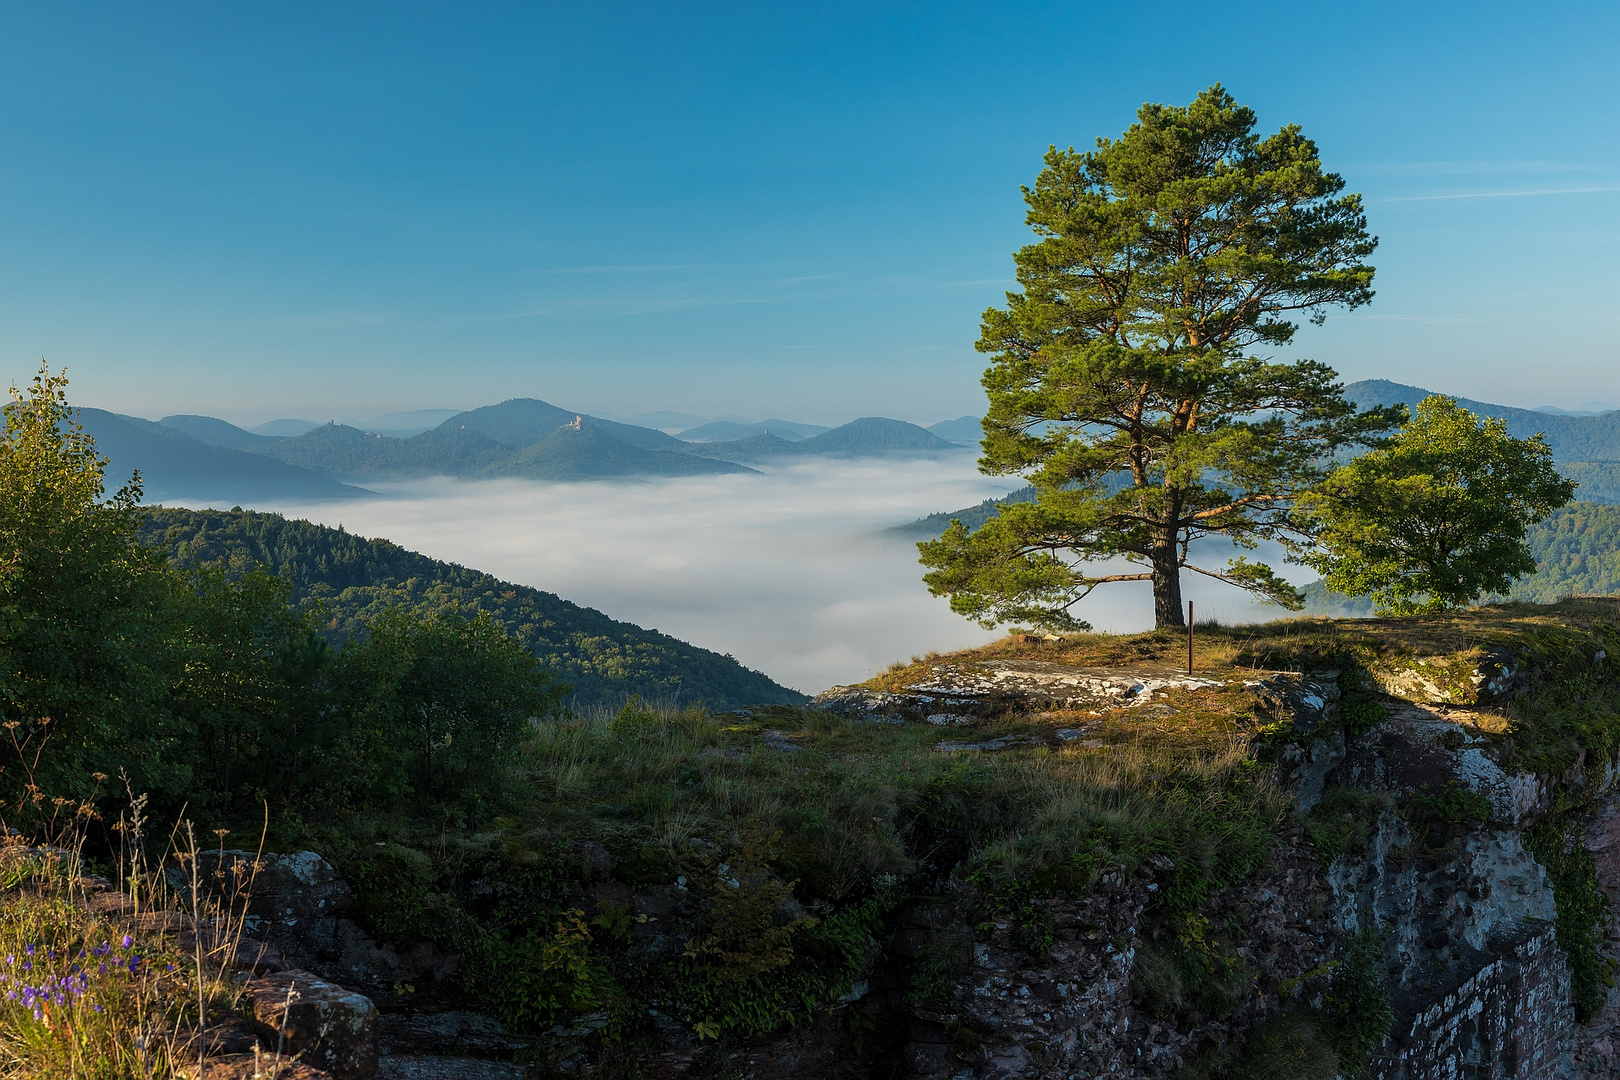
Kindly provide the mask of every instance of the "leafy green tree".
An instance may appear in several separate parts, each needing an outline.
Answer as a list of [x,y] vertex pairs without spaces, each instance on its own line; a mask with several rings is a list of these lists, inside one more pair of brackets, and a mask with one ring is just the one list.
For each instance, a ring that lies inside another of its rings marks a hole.
[[371,620],[366,638],[347,644],[339,658],[350,727],[335,762],[358,797],[385,805],[415,794],[450,800],[475,800],[499,785],[530,722],[557,713],[570,687],[558,682],[537,659],[483,611],[471,620],[445,609],[420,619],[393,609]]
[[[1334,450],[1374,439],[1396,421],[1395,413],[1355,413],[1329,367],[1310,361],[1273,363],[1253,353],[1287,346],[1297,329],[1294,312],[1320,323],[1328,306],[1354,308],[1371,300],[1373,269],[1363,261],[1374,250],[1358,195],[1344,194],[1342,178],[1324,171],[1315,145],[1292,124],[1263,139],[1255,134],[1255,116],[1217,84],[1186,108],[1147,104],[1124,135],[1085,153],[1050,149],[1034,189],[1024,188],[1028,223],[1040,239],[1015,253],[1020,290],[984,313],[978,348],[994,358],[982,380],[990,399],[980,469],[989,474],[1027,474],[1036,489],[1036,501],[1006,507],[975,533],[955,524],[938,540],[919,545],[930,591],[949,596],[954,610],[988,625],[1016,621],[1057,629],[1085,627],[1069,609],[1103,582],[1152,581],[1157,626],[1183,625],[1180,572],[1187,568],[1297,608],[1298,593],[1267,566],[1239,557],[1220,568],[1196,564],[1192,545],[1208,536],[1223,536],[1245,549],[1294,534],[1289,512],[1294,497],[1320,479]],[[1117,558],[1142,569],[1096,573],[1089,564]]]
[[175,574],[177,604],[182,617],[175,619],[168,643],[175,659],[171,706],[194,735],[199,759],[197,778],[202,789],[192,793],[194,803],[211,796],[226,813],[237,797],[253,803],[273,795],[279,800],[297,793],[301,765],[324,750],[337,730],[329,687],[330,651],[308,615],[290,604],[291,582],[258,567],[233,579],[218,567],[179,572]]
[[161,555],[137,544],[139,476],[104,501],[104,460],[76,422],[65,397],[66,378],[44,367],[24,392],[12,386],[0,443],[0,719],[10,730],[0,740],[27,745],[26,770],[8,747],[7,797],[14,799],[27,771],[47,796],[80,796],[93,784],[93,772],[115,773],[123,766],[145,790],[177,790],[189,780],[192,757],[185,747],[186,733],[167,710],[168,654],[160,645],[172,614],[170,580]]
[[1367,452],[1342,466],[1298,501],[1299,520],[1315,530],[1318,546],[1303,559],[1321,574],[1328,589],[1353,596],[1370,595],[1383,613],[1408,614],[1465,605],[1488,593],[1506,593],[1514,578],[1535,572],[1536,563],[1526,538],[1527,529],[1569,501],[1577,485],[1559,476],[1542,435],[1520,440],[1509,435],[1504,420],[1481,418],[1438,394],[1422,400],[1411,420],[1386,447]]

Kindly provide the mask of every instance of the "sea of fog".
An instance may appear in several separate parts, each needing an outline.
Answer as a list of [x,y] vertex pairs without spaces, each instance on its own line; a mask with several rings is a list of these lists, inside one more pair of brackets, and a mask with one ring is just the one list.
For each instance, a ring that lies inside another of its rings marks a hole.
[[[255,507],[346,529],[554,593],[611,615],[735,657],[787,685],[809,693],[869,677],[892,661],[934,649],[942,651],[981,644],[995,636],[951,612],[946,601],[927,594],[913,542],[882,530],[937,511],[957,509],[1009,491],[1018,483],[977,474],[973,454],[930,459],[817,459],[744,474],[643,481],[572,483],[440,480],[370,486],[380,498],[340,503],[280,503]],[[1099,587],[1077,610],[1099,630],[1134,631],[1152,626],[1151,594],[1146,583]],[[1200,617],[1238,623],[1276,617],[1276,610],[1253,604],[1234,588],[1189,574],[1184,585]]]

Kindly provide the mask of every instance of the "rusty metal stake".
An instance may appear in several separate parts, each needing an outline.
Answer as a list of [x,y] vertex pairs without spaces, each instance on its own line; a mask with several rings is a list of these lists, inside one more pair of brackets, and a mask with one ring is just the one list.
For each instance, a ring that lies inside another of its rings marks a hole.
[[1194,602],[1188,601],[1188,674],[1192,676],[1194,665],[1193,653],[1194,635]]

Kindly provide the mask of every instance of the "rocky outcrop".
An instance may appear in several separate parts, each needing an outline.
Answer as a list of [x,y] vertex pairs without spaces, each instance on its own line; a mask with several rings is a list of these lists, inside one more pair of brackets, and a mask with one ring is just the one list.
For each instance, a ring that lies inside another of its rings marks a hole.
[[834,686],[816,697],[811,706],[872,722],[899,723],[925,721],[937,724],[958,723],[1047,708],[1078,708],[1145,705],[1167,690],[1217,687],[1228,681],[1194,676],[1178,671],[1129,668],[1079,667],[1029,660],[936,663],[927,675],[897,692],[842,686]]
[[[1080,902],[1052,901],[1058,927],[1092,926],[1083,939],[1067,934],[1038,958],[1009,946],[1004,926],[974,936],[972,967],[932,1009],[897,1003],[912,1019],[903,1057],[910,1080],[964,1077],[1164,1076],[1200,1057],[1207,1062],[1270,1016],[1326,992],[1337,943],[1353,940],[1364,927],[1379,928],[1395,1009],[1391,1036],[1372,1054],[1367,1075],[1390,1080],[1462,1076],[1536,1078],[1566,1075],[1577,1060],[1589,1076],[1620,1075],[1620,989],[1590,1025],[1577,1025],[1571,1007],[1570,972],[1555,932],[1558,905],[1547,873],[1525,848],[1522,831],[1546,817],[1569,779],[1503,768],[1492,735],[1502,729],[1501,716],[1478,711],[1523,689],[1525,665],[1499,650],[1468,662],[1410,662],[1365,675],[1383,702],[1384,719],[1352,736],[1336,723],[1341,671],[1192,678],[1177,673],[1063,666],[1032,661],[940,663],[904,687],[882,691],[834,687],[816,704],[869,722],[956,723],[1049,709],[1137,709],[1178,690],[1244,687],[1292,728],[1278,763],[1296,789],[1299,814],[1310,814],[1330,791],[1349,790],[1376,801],[1367,842],[1325,866],[1306,839],[1292,841],[1263,874],[1214,898],[1209,914],[1227,913],[1250,930],[1241,954],[1259,993],[1217,1020],[1194,1023],[1156,1017],[1140,1001],[1145,955],[1138,929],[1148,881],[1125,883]],[[1585,835],[1603,887],[1620,889],[1620,813],[1610,795]],[[916,932],[904,920],[893,950],[904,956]],[[1612,767],[1595,778],[1581,772],[1579,783],[1612,787]],[[1391,808],[1434,804],[1428,819]],[[985,742],[961,741],[960,748],[994,749]]]

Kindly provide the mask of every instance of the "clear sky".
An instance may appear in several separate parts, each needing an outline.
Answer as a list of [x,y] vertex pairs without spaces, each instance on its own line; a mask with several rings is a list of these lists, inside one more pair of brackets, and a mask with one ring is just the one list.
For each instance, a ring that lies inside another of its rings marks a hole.
[[655,4],[0,4],[0,373],[20,381],[44,358],[69,368],[75,401],[143,415],[202,411],[248,423],[285,415],[322,419],[415,408],[468,407],[519,395],[620,415],[656,409],[835,422],[874,412],[926,422],[981,410],[977,316],[1009,287],[1012,249],[1025,240],[1018,186],[1034,179],[1043,149],[1120,133],[1143,100],[1183,103],[1217,79],[1258,112],[1264,129],[1298,121],[1368,205],[1381,242],[1374,304],[1301,335],[1295,352],[1333,363],[1347,379],[1381,377],[1518,405],[1620,403],[1615,349],[1620,278],[1620,123],[1616,122],[1620,9],[1611,4],[949,4]]

